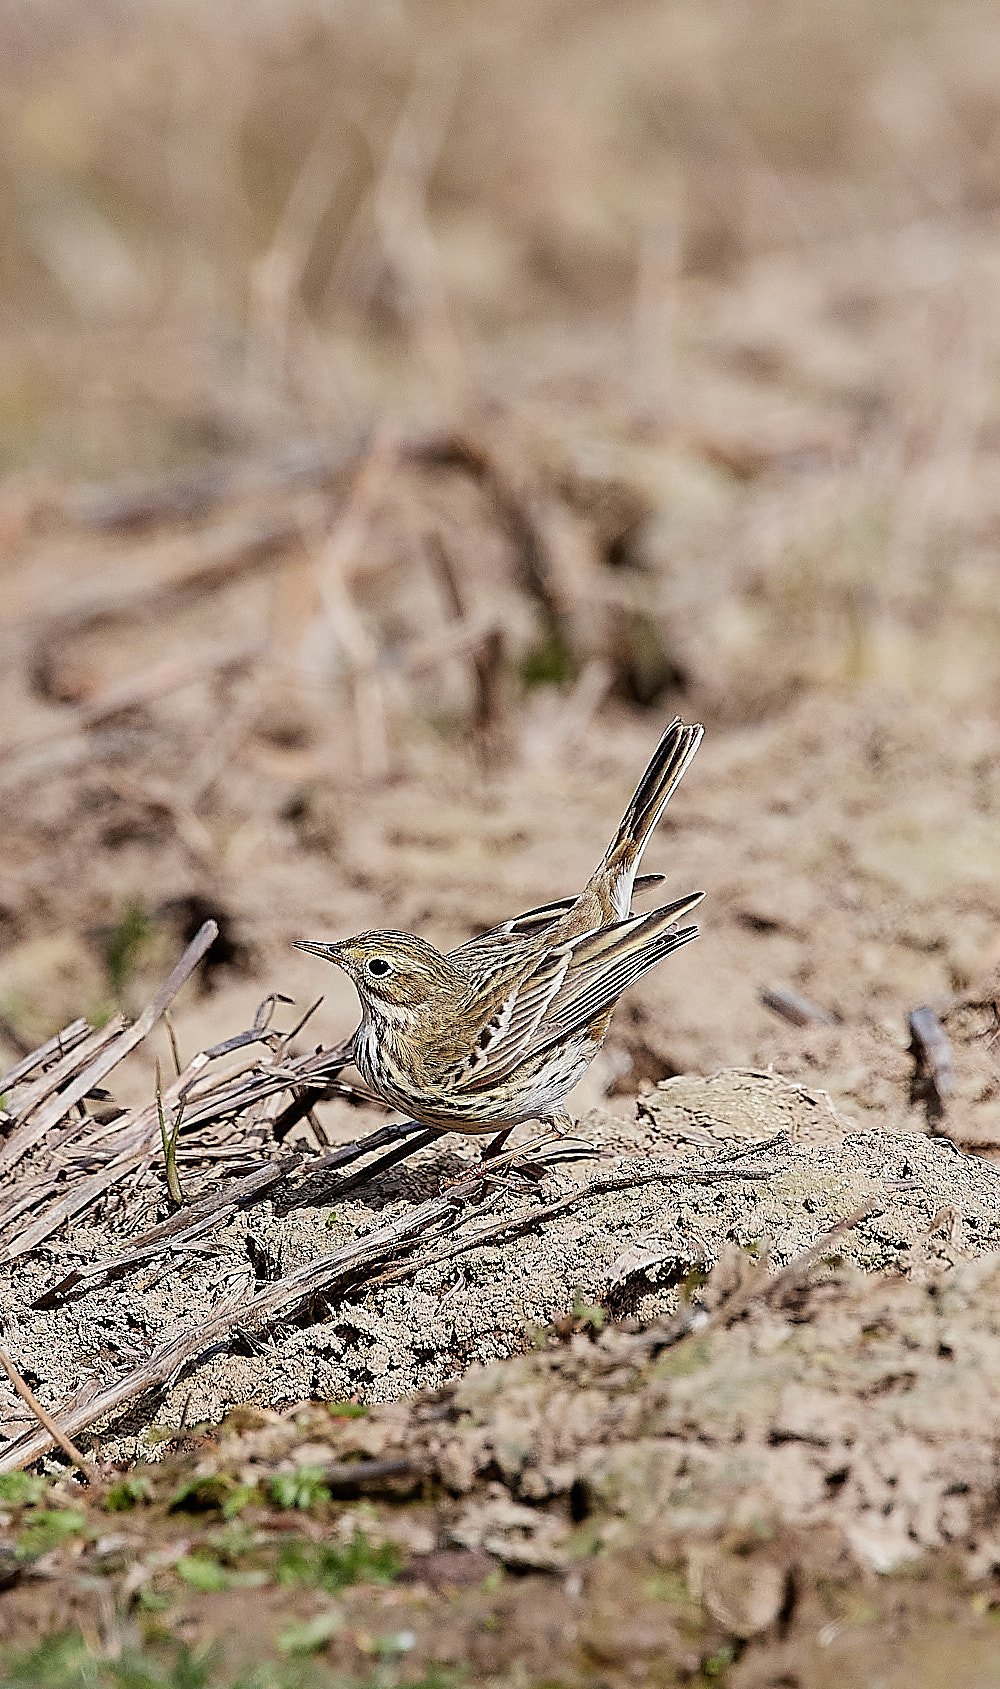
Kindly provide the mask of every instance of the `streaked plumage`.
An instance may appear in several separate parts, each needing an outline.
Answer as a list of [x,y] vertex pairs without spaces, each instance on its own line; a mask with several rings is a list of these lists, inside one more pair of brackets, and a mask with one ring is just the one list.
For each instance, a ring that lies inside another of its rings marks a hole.
[[[354,1040],[355,1061],[366,1083],[389,1103],[428,1127],[471,1133],[504,1131],[529,1118],[556,1122],[568,1092],[582,1076],[602,1044],[617,998],[652,966],[697,935],[696,926],[678,927],[704,894],[697,892],[644,915],[630,912],[642,852],[670,796],[697,750],[704,730],[674,721],[664,733],[603,860],[580,895],[531,909],[443,955],[419,937],[394,931],[371,931],[338,943],[299,942],[299,947],[329,959],[347,971],[358,990],[364,1014]],[[661,881],[656,874],[639,883],[645,887]]]

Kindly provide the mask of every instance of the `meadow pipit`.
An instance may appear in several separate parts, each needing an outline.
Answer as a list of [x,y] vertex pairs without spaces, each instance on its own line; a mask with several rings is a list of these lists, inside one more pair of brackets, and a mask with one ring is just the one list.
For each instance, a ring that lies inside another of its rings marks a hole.
[[535,1118],[559,1129],[567,1125],[562,1103],[599,1051],[619,995],[659,961],[697,935],[696,926],[677,926],[704,896],[698,891],[647,914],[631,914],[632,892],[663,881],[662,874],[636,879],[642,853],[671,795],[697,750],[704,729],[674,720],[663,734],[604,858],[580,894],[530,910],[444,954],[419,937],[396,931],[371,931],[337,942],[296,941],[297,946],[333,962],[348,973],[360,996],[363,1018],[354,1038],[354,1060],[366,1084],[385,1101],[427,1127],[442,1131],[500,1134],[490,1153],[516,1124]]

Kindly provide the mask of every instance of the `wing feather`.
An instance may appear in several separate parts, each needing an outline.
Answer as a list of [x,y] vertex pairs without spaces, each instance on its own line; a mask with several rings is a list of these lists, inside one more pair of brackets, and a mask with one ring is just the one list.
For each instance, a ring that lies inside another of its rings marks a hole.
[[[480,952],[500,946],[509,938],[518,939],[540,937],[566,915],[578,901],[577,895],[556,900],[534,908],[508,920],[493,928],[466,941],[450,953],[451,957],[470,959]],[[645,891],[662,882],[666,877],[661,874],[647,874],[637,878],[634,891]]]
[[543,1049],[612,1005],[626,988],[671,951],[697,935],[694,926],[677,932],[677,922],[701,900],[700,892],[659,910],[595,929],[542,954],[534,968],[514,987],[517,997],[506,1032],[474,1065],[466,1064],[453,1082],[457,1090],[476,1092],[490,1089]]

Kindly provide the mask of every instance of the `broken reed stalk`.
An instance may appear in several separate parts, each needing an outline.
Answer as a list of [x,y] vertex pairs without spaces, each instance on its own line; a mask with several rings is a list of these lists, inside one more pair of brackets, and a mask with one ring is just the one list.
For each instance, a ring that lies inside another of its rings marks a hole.
[[105,532],[130,531],[160,522],[183,522],[243,497],[279,493],[305,486],[324,485],[336,479],[347,467],[353,447],[318,440],[297,441],[270,456],[232,459],[204,468],[149,480],[133,477],[109,484],[88,484],[72,489],[62,502],[68,520]]
[[0,1150],[0,1175],[4,1174],[41,1140],[56,1122],[49,1109],[32,1121],[29,1117],[54,1093],[61,1095],[61,1087],[67,1085],[122,1033],[125,1025],[124,1017],[118,1014],[103,1028],[92,1031],[29,1085],[11,1106],[10,1112],[17,1124]]
[[99,1474],[96,1470],[37,1399],[3,1348],[0,1346],[0,1362],[17,1395],[25,1402],[51,1440],[59,1446],[69,1459],[84,1475],[92,1486],[99,1484]]
[[[158,1130],[156,1102],[84,1137],[73,1134],[79,1169],[63,1164],[59,1183],[43,1175],[11,1192],[0,1211],[0,1259],[25,1254],[59,1229],[65,1221],[80,1214],[148,1163]],[[252,1074],[209,1081],[205,1071],[214,1056],[260,1038],[254,1029],[194,1057],[163,1096],[171,1105],[186,1097],[185,1131],[239,1117],[269,1098],[291,1089],[297,1109],[306,1093],[306,1103],[324,1096],[361,1094],[337,1077],[351,1057],[351,1039],[342,1046],[256,1069]],[[356,1144],[330,1153],[315,1164],[317,1171],[357,1159],[400,1136],[399,1127],[387,1127]],[[15,1232],[12,1226],[27,1210],[41,1208],[35,1219]],[[95,1150],[100,1166],[94,1172]],[[407,1125],[402,1135],[415,1129]]]
[[116,682],[66,713],[56,722],[14,745],[1,759],[4,765],[16,765],[20,757],[49,742],[95,727],[127,710],[184,689],[216,674],[249,666],[264,652],[263,643],[258,641],[239,645],[225,644],[210,647],[184,661],[165,661],[137,674]]
[[924,1004],[909,1011],[908,1022],[911,1037],[910,1050],[915,1060],[915,1071],[911,1087],[913,1100],[923,1099],[926,1103],[928,1118],[932,1124],[942,1120],[947,1104],[954,1095],[956,1079],[953,1051],[947,1031],[933,1008]]
[[837,1018],[831,1013],[802,995],[787,987],[776,985],[760,991],[760,1003],[781,1018],[796,1026],[805,1026],[811,1024],[834,1026],[838,1024]]
[[[66,1165],[5,1193],[0,1213],[0,1259],[27,1253],[73,1215],[82,1211],[113,1185],[140,1167],[150,1151],[149,1134],[156,1124],[154,1111],[145,1110],[109,1128],[91,1130],[80,1151],[81,1172],[86,1168],[86,1178],[73,1180]],[[121,1060],[145,1038],[215,940],[219,929],[214,921],[205,922],[162,987],[131,1028],[110,1028],[110,1042],[61,1090],[6,1140],[0,1152],[0,1171],[7,1172],[34,1146],[41,1144],[53,1127],[79,1104]],[[170,1089],[169,1100],[179,1102],[187,1085],[193,1084],[209,1058],[199,1055]],[[24,1228],[20,1218],[27,1209],[37,1208],[59,1189],[60,1197]],[[78,1139],[91,1123],[85,1114],[58,1140]],[[109,1135],[123,1147],[116,1157],[102,1147]],[[96,1159],[104,1165],[94,1174],[93,1148],[102,1144]],[[15,1220],[22,1228],[14,1231]],[[18,1105],[12,1111],[18,1117]]]

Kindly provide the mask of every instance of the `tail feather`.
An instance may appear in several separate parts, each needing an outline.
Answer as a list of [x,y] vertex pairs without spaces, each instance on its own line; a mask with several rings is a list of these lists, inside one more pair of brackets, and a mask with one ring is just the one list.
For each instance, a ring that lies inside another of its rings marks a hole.
[[684,725],[678,716],[670,723],[660,740],[621,821],[618,831],[594,877],[603,881],[618,918],[625,919],[629,913],[638,869],[644,849],[669,799],[698,749],[704,730],[700,724]]

